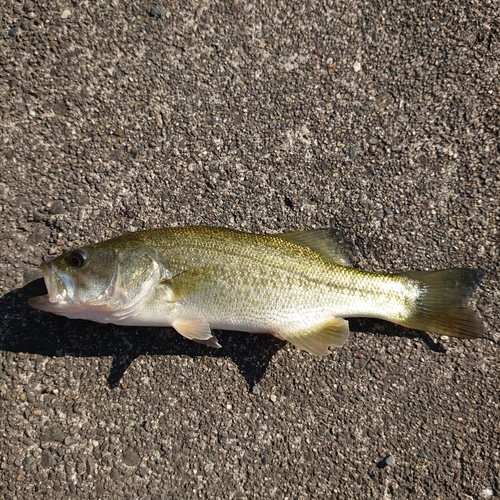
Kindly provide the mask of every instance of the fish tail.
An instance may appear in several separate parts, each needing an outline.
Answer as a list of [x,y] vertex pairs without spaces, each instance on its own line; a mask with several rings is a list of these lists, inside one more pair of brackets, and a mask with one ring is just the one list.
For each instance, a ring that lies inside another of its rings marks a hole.
[[468,305],[468,301],[485,275],[485,271],[474,269],[448,269],[437,271],[414,271],[399,274],[418,283],[421,291],[414,305],[412,313],[405,320],[397,322],[407,327],[443,335],[465,338],[479,338],[484,336],[484,325],[476,314]]

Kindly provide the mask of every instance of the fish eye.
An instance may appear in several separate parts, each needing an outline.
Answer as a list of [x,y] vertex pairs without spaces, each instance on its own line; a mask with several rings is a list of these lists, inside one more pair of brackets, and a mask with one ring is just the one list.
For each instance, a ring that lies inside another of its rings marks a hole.
[[86,260],[86,254],[81,250],[75,250],[71,252],[70,252],[66,258],[66,262],[72,267],[76,269],[82,267]]

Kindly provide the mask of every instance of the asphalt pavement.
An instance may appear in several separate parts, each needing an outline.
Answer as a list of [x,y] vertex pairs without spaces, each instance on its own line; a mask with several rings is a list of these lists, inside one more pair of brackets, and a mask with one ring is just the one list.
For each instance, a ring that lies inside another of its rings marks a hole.
[[[106,2],[3,0],[0,7],[0,497],[7,499],[60,498],[123,499],[476,499],[500,497],[499,313],[500,141],[500,7],[497,0],[405,2],[401,0],[273,1],[171,0],[160,3],[111,0]],[[469,267],[487,271],[472,304],[484,321],[486,338],[477,340],[444,339],[372,319],[351,319],[351,337],[345,346],[321,360],[267,335],[217,331],[222,348],[215,350],[187,341],[171,329],[121,327],[67,319],[30,309],[26,301],[44,290],[38,267],[43,257],[141,228],[209,224],[267,234],[332,226],[343,232],[354,249],[358,267],[383,272]]]

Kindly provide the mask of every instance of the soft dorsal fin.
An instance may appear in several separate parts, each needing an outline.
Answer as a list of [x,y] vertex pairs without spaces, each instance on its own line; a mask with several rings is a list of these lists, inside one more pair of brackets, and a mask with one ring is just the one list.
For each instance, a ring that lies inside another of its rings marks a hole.
[[285,239],[303,247],[307,247],[323,256],[327,260],[339,265],[347,267],[354,267],[354,262],[353,257],[347,249],[347,245],[344,238],[342,238],[340,231],[333,229],[320,229],[316,230],[298,231],[278,235],[279,238]]

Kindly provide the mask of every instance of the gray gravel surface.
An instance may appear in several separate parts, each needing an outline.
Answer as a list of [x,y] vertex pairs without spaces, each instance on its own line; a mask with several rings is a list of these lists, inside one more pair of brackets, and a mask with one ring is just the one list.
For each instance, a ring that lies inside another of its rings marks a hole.
[[[0,497],[7,499],[56,498],[142,498],[165,499],[194,498],[480,499],[500,496],[499,319],[500,70],[499,5],[497,0],[405,2],[401,0],[225,1],[104,2],[3,0],[0,4],[0,367]],[[485,321],[487,339],[471,341],[439,339],[379,321],[352,320],[350,341],[326,359],[317,359],[269,337],[232,332],[216,333],[224,348],[217,351],[188,342],[169,329],[126,328],[69,320],[29,309],[26,299],[44,290],[37,267],[43,256],[139,228],[202,223],[268,233],[329,226],[344,230],[358,250],[358,264],[366,269],[396,271],[467,266],[488,271],[474,306]]]

